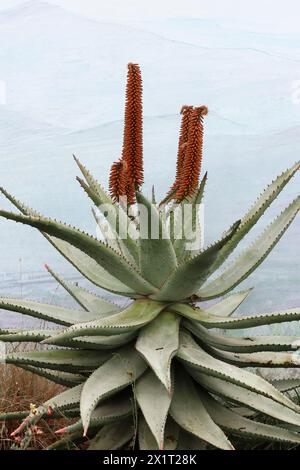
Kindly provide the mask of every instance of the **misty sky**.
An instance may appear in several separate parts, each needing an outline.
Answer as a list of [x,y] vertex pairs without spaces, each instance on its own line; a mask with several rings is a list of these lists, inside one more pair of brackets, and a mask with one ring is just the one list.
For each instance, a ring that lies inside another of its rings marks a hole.
[[[220,18],[239,22],[246,25],[248,24],[260,31],[300,32],[299,20],[300,14],[300,5],[299,0],[231,0],[186,0],[182,3],[182,0],[94,0],[48,0],[48,3],[56,4],[96,19],[112,19],[116,20],[141,19],[155,18],[160,19],[173,17],[198,18]],[[24,0],[1,0],[0,10],[24,3]]]

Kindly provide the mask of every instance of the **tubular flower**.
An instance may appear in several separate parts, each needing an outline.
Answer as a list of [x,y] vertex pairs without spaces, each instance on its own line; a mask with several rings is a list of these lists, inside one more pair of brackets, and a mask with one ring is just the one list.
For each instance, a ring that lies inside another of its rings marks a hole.
[[135,189],[139,189],[143,182],[143,154],[142,131],[142,82],[140,69],[137,64],[128,63],[128,70],[126,95],[125,118],[123,149],[122,157],[126,163],[127,175],[128,179],[127,184],[127,194],[130,200],[134,195]]
[[109,180],[109,188],[111,196],[114,201],[119,201],[122,196],[126,195],[126,174],[124,162],[122,160],[118,160],[112,164]]
[[177,202],[193,194],[196,189],[197,189],[198,185],[202,159],[203,143],[203,118],[208,112],[207,106],[202,106],[193,109],[190,114],[188,130],[188,141],[186,145],[185,155],[183,163],[183,167],[181,170],[181,177],[178,192],[177,190],[176,196]]
[[184,161],[186,153],[187,147],[188,136],[190,119],[193,108],[192,106],[184,105],[181,109],[181,115],[182,115],[180,132],[179,139],[177,159],[176,168],[176,174],[175,181],[171,187],[169,193],[173,192],[173,191],[179,187],[183,174]]

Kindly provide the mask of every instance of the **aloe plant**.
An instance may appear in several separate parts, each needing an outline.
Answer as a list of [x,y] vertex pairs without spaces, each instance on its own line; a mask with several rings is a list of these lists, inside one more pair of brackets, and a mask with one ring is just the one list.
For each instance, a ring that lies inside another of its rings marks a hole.
[[[113,164],[109,181],[110,195],[76,157],[76,161],[83,176],[77,179],[86,193],[103,215],[93,212],[106,240],[101,240],[70,226],[43,216],[22,203],[2,188],[2,192],[20,212],[14,213],[1,210],[0,215],[10,220],[34,227],[87,279],[98,287],[128,299],[126,308],[63,279],[46,265],[49,272],[77,302],[78,309],[72,309],[30,301],[5,298],[0,298],[0,308],[52,322],[55,327],[41,330],[1,329],[0,340],[8,342],[30,342],[57,346],[50,349],[7,353],[6,361],[66,386],[65,391],[42,404],[23,420],[14,435],[21,434],[40,420],[62,415],[79,418],[76,422],[56,431],[63,439],[51,448],[64,448],[70,440],[81,441],[83,435],[90,437],[90,449],[118,449],[130,443],[142,449],[203,449],[203,443],[222,449],[233,449],[230,434],[300,444],[300,407],[283,392],[300,384],[268,382],[254,372],[254,367],[298,367],[293,350],[297,337],[282,336],[231,336],[229,331],[300,320],[300,308],[255,315],[233,316],[236,310],[248,295],[250,290],[230,292],[260,265],[288,228],[300,209],[300,197],[296,198],[254,242],[220,272],[220,268],[299,169],[300,161],[277,177],[261,194],[243,218],[237,221],[213,244],[204,249],[190,245],[200,231],[197,209],[203,198],[207,175],[199,183],[203,138],[203,119],[207,112],[207,107],[183,106],[178,153],[176,178],[163,201],[157,205],[154,193],[150,202],[141,192],[143,178],[141,75],[138,65],[129,63],[123,152],[120,160]],[[272,417],[272,425],[257,421],[255,412]],[[192,209],[184,219],[183,236],[178,236],[178,227],[182,228],[182,213],[189,205]],[[23,412],[1,415],[1,419],[25,418]],[[153,237],[149,231],[158,227],[158,237]],[[212,303],[201,302],[219,298],[228,295]]]

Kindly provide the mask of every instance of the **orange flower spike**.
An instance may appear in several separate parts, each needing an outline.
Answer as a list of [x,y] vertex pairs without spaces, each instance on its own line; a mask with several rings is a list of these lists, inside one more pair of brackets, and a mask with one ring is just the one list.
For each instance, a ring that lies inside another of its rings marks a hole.
[[208,112],[208,108],[205,106],[201,106],[193,109],[191,113],[189,126],[187,147],[182,171],[182,176],[178,190],[176,194],[176,198],[178,202],[191,195],[197,189],[198,185],[201,167],[203,147],[203,118]]
[[143,182],[143,140],[142,131],[142,80],[139,66],[136,64],[129,63],[128,68],[125,113],[125,120],[122,158],[126,163],[128,181],[128,185],[132,186],[131,191],[131,198],[135,189],[139,189]]
[[180,132],[179,139],[177,159],[176,170],[176,174],[175,181],[170,189],[169,193],[175,189],[179,187],[181,179],[183,175],[184,160],[186,155],[188,136],[190,119],[193,108],[192,106],[184,105],[181,109],[180,114],[182,115]]
[[126,179],[125,166],[123,160],[118,160],[112,164],[109,181],[109,189],[111,196],[114,201],[119,201],[121,197],[126,195]]

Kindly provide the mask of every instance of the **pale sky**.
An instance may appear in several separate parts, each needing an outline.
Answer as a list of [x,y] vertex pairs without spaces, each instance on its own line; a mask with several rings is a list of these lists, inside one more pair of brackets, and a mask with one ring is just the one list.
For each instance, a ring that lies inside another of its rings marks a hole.
[[[266,31],[295,32],[300,32],[299,18],[300,14],[300,5],[299,0],[183,0],[70,0],[48,0],[48,3],[56,4],[96,19],[109,20],[148,19],[161,19],[171,17],[223,19],[244,22],[257,23],[259,28],[262,32],[265,26],[259,27],[259,25],[265,25]],[[0,0],[0,10],[22,3],[25,0]],[[31,0],[33,3],[40,0]]]

